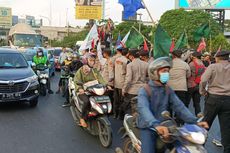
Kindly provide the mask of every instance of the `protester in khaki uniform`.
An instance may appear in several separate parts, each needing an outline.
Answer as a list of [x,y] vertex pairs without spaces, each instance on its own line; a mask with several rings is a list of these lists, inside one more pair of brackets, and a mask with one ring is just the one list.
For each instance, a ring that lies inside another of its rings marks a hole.
[[126,56],[128,52],[128,50],[127,49],[123,49],[122,54],[122,56],[116,59],[115,64],[115,71],[114,88],[115,86],[114,93],[114,99],[113,108],[114,118],[120,118],[119,115],[121,103],[123,102],[122,92],[122,88],[124,84],[125,80],[126,72],[126,68],[129,61],[127,57]]
[[105,64],[104,65],[101,73],[105,81],[108,82],[109,87],[110,86],[114,86],[113,79],[113,73],[114,75],[113,68],[113,64],[110,57],[111,55],[111,50],[107,48],[103,50],[103,56],[106,60]]
[[140,58],[141,60],[146,62],[150,64],[153,60],[152,56],[151,58],[148,51],[142,50],[139,52]]
[[122,54],[123,48],[117,48],[116,53],[111,59],[113,63],[114,65],[116,60],[116,59],[122,56]]
[[[129,108],[130,102],[133,97],[137,96],[138,92],[138,90],[146,84],[148,80],[147,81],[148,67],[148,63],[145,62],[140,60],[138,57],[139,57],[138,51],[137,49],[133,49],[129,51],[129,58],[132,62],[127,65],[127,71],[125,79],[125,82],[122,91],[122,95],[124,96],[124,100],[121,106],[121,112],[120,116],[123,117],[125,112],[125,111],[129,110]],[[131,106],[131,109],[135,108]]]
[[204,118],[203,120],[208,122],[210,128],[212,124],[217,115],[218,115],[220,126],[221,131],[222,143],[224,147],[224,153],[230,153],[230,66],[229,57],[230,51],[221,51],[216,54],[215,59],[216,57],[216,64],[211,64],[207,69],[203,75],[202,74],[200,85],[200,94],[206,96],[205,101],[206,101],[204,111]]
[[187,108],[189,105],[187,98],[187,90],[188,92],[187,84],[187,80],[191,75],[191,71],[189,65],[181,59],[182,51],[183,50],[177,49],[179,50],[174,50],[172,53],[173,59],[172,61],[173,65],[171,69],[170,70],[170,79],[168,83],[170,87],[174,90],[176,94],[179,98],[185,105]]
[[[104,64],[101,72],[102,76],[106,82],[107,82],[110,87],[113,87],[114,85],[113,76],[114,78],[114,71],[113,64],[110,57],[111,55],[111,50],[107,48],[108,49],[104,49],[103,52],[103,56],[106,60],[105,64]],[[113,91],[111,90],[109,90],[108,93],[109,96],[112,103],[113,103]]]

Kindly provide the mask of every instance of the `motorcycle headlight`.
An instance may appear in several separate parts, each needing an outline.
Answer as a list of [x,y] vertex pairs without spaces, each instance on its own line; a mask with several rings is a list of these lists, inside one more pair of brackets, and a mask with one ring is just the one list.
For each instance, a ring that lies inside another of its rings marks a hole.
[[94,88],[93,90],[95,94],[100,95],[98,96],[104,95],[105,91],[105,88]]
[[203,145],[205,143],[206,139],[204,134],[200,132],[192,132],[186,136],[184,136],[184,138],[191,142],[195,144],[198,144]]
[[40,78],[48,78],[49,77],[48,74],[42,74],[41,73]]

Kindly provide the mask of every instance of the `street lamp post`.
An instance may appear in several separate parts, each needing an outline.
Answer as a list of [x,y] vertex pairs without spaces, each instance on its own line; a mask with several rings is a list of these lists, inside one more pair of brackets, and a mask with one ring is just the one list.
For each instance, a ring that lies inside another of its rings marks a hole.
[[142,21],[141,18],[143,14],[139,13],[141,14],[136,14],[139,15],[139,32],[141,32],[141,25]]
[[51,26],[51,19],[48,17],[40,15],[40,17],[47,19],[49,22],[49,26]]

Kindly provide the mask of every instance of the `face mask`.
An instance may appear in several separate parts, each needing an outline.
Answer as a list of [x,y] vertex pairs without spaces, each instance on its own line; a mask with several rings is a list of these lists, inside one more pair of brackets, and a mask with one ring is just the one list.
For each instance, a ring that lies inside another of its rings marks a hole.
[[169,80],[169,73],[167,72],[163,73],[160,73],[160,79],[161,83],[166,84]]
[[43,55],[40,51],[38,54],[38,56],[42,56]]
[[72,59],[73,58],[68,58],[68,61],[71,61]]

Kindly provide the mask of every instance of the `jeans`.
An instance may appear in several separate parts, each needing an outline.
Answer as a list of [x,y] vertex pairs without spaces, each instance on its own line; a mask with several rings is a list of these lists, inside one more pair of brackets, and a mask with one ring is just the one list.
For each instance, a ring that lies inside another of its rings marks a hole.
[[122,90],[122,89],[115,88],[114,90],[114,94],[113,107],[113,112],[116,117],[118,117],[118,116],[120,112],[120,107],[123,101]]
[[147,129],[140,129],[140,134],[142,146],[141,144],[141,153],[156,153],[156,143],[157,135],[154,131]]
[[200,99],[201,96],[199,92],[199,86],[195,86],[197,87],[189,88],[188,91],[188,95],[187,104],[189,105],[191,99],[191,97],[193,101],[193,105],[195,109],[195,114],[197,115],[201,112]]
[[186,91],[175,91],[175,92],[178,97],[185,105],[187,108],[189,105],[189,103],[187,99],[188,99],[188,92]]
[[120,109],[120,114],[119,115],[121,119],[123,119],[125,114],[127,113],[131,113],[131,107],[132,109],[131,103],[131,99],[137,96],[137,95],[130,94],[126,94],[124,97],[123,103],[121,104]]
[[218,115],[219,121],[220,126],[222,143],[224,147],[224,153],[230,153],[230,96],[225,96],[215,95],[209,94],[206,98],[205,106],[204,111],[204,121],[207,121],[211,129],[211,126],[216,116]]

